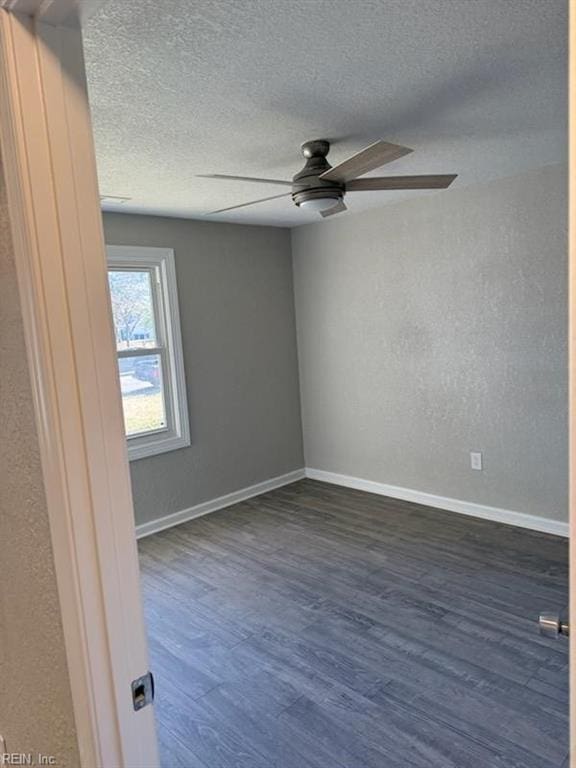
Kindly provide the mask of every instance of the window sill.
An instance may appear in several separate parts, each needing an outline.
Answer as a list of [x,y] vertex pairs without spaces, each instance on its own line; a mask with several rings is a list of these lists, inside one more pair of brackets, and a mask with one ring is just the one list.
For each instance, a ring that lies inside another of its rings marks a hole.
[[142,439],[132,445],[128,442],[128,455],[129,461],[133,461],[176,450],[187,447],[191,444],[189,438],[185,436],[166,436],[162,438],[150,439]]

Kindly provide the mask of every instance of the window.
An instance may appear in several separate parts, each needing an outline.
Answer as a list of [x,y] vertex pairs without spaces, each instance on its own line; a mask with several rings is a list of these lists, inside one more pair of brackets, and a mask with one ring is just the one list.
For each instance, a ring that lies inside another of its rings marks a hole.
[[185,382],[173,251],[169,249],[119,246],[107,246],[109,284],[112,307],[125,428],[130,460],[136,459],[184,447],[190,444]]

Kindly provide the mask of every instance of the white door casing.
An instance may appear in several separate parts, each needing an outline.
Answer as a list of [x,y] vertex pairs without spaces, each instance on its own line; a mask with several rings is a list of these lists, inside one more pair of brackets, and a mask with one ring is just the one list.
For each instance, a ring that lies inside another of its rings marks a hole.
[[83,768],[157,768],[158,758],[152,705],[135,712],[132,705],[131,681],[148,671],[148,656],[141,600],[131,489],[116,364],[93,142],[83,63],[81,34],[72,0],[13,0],[0,3],[0,138],[36,418],[78,739]]

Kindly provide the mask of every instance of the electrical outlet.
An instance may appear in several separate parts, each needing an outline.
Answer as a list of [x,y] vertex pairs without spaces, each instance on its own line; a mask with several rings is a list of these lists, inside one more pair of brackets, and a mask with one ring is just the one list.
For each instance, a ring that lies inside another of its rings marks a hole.
[[470,452],[470,465],[473,470],[483,470],[482,459],[482,452]]

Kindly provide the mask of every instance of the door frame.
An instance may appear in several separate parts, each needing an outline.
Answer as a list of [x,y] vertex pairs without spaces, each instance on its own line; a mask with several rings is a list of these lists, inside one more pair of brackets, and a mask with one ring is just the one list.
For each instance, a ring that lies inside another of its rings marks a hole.
[[135,712],[130,683],[148,671],[148,653],[141,599],[138,561],[129,470],[118,380],[93,140],[85,78],[79,14],[75,0],[0,0],[0,137],[17,274],[62,621],[80,757],[83,768],[156,768],[159,764],[152,705]]

